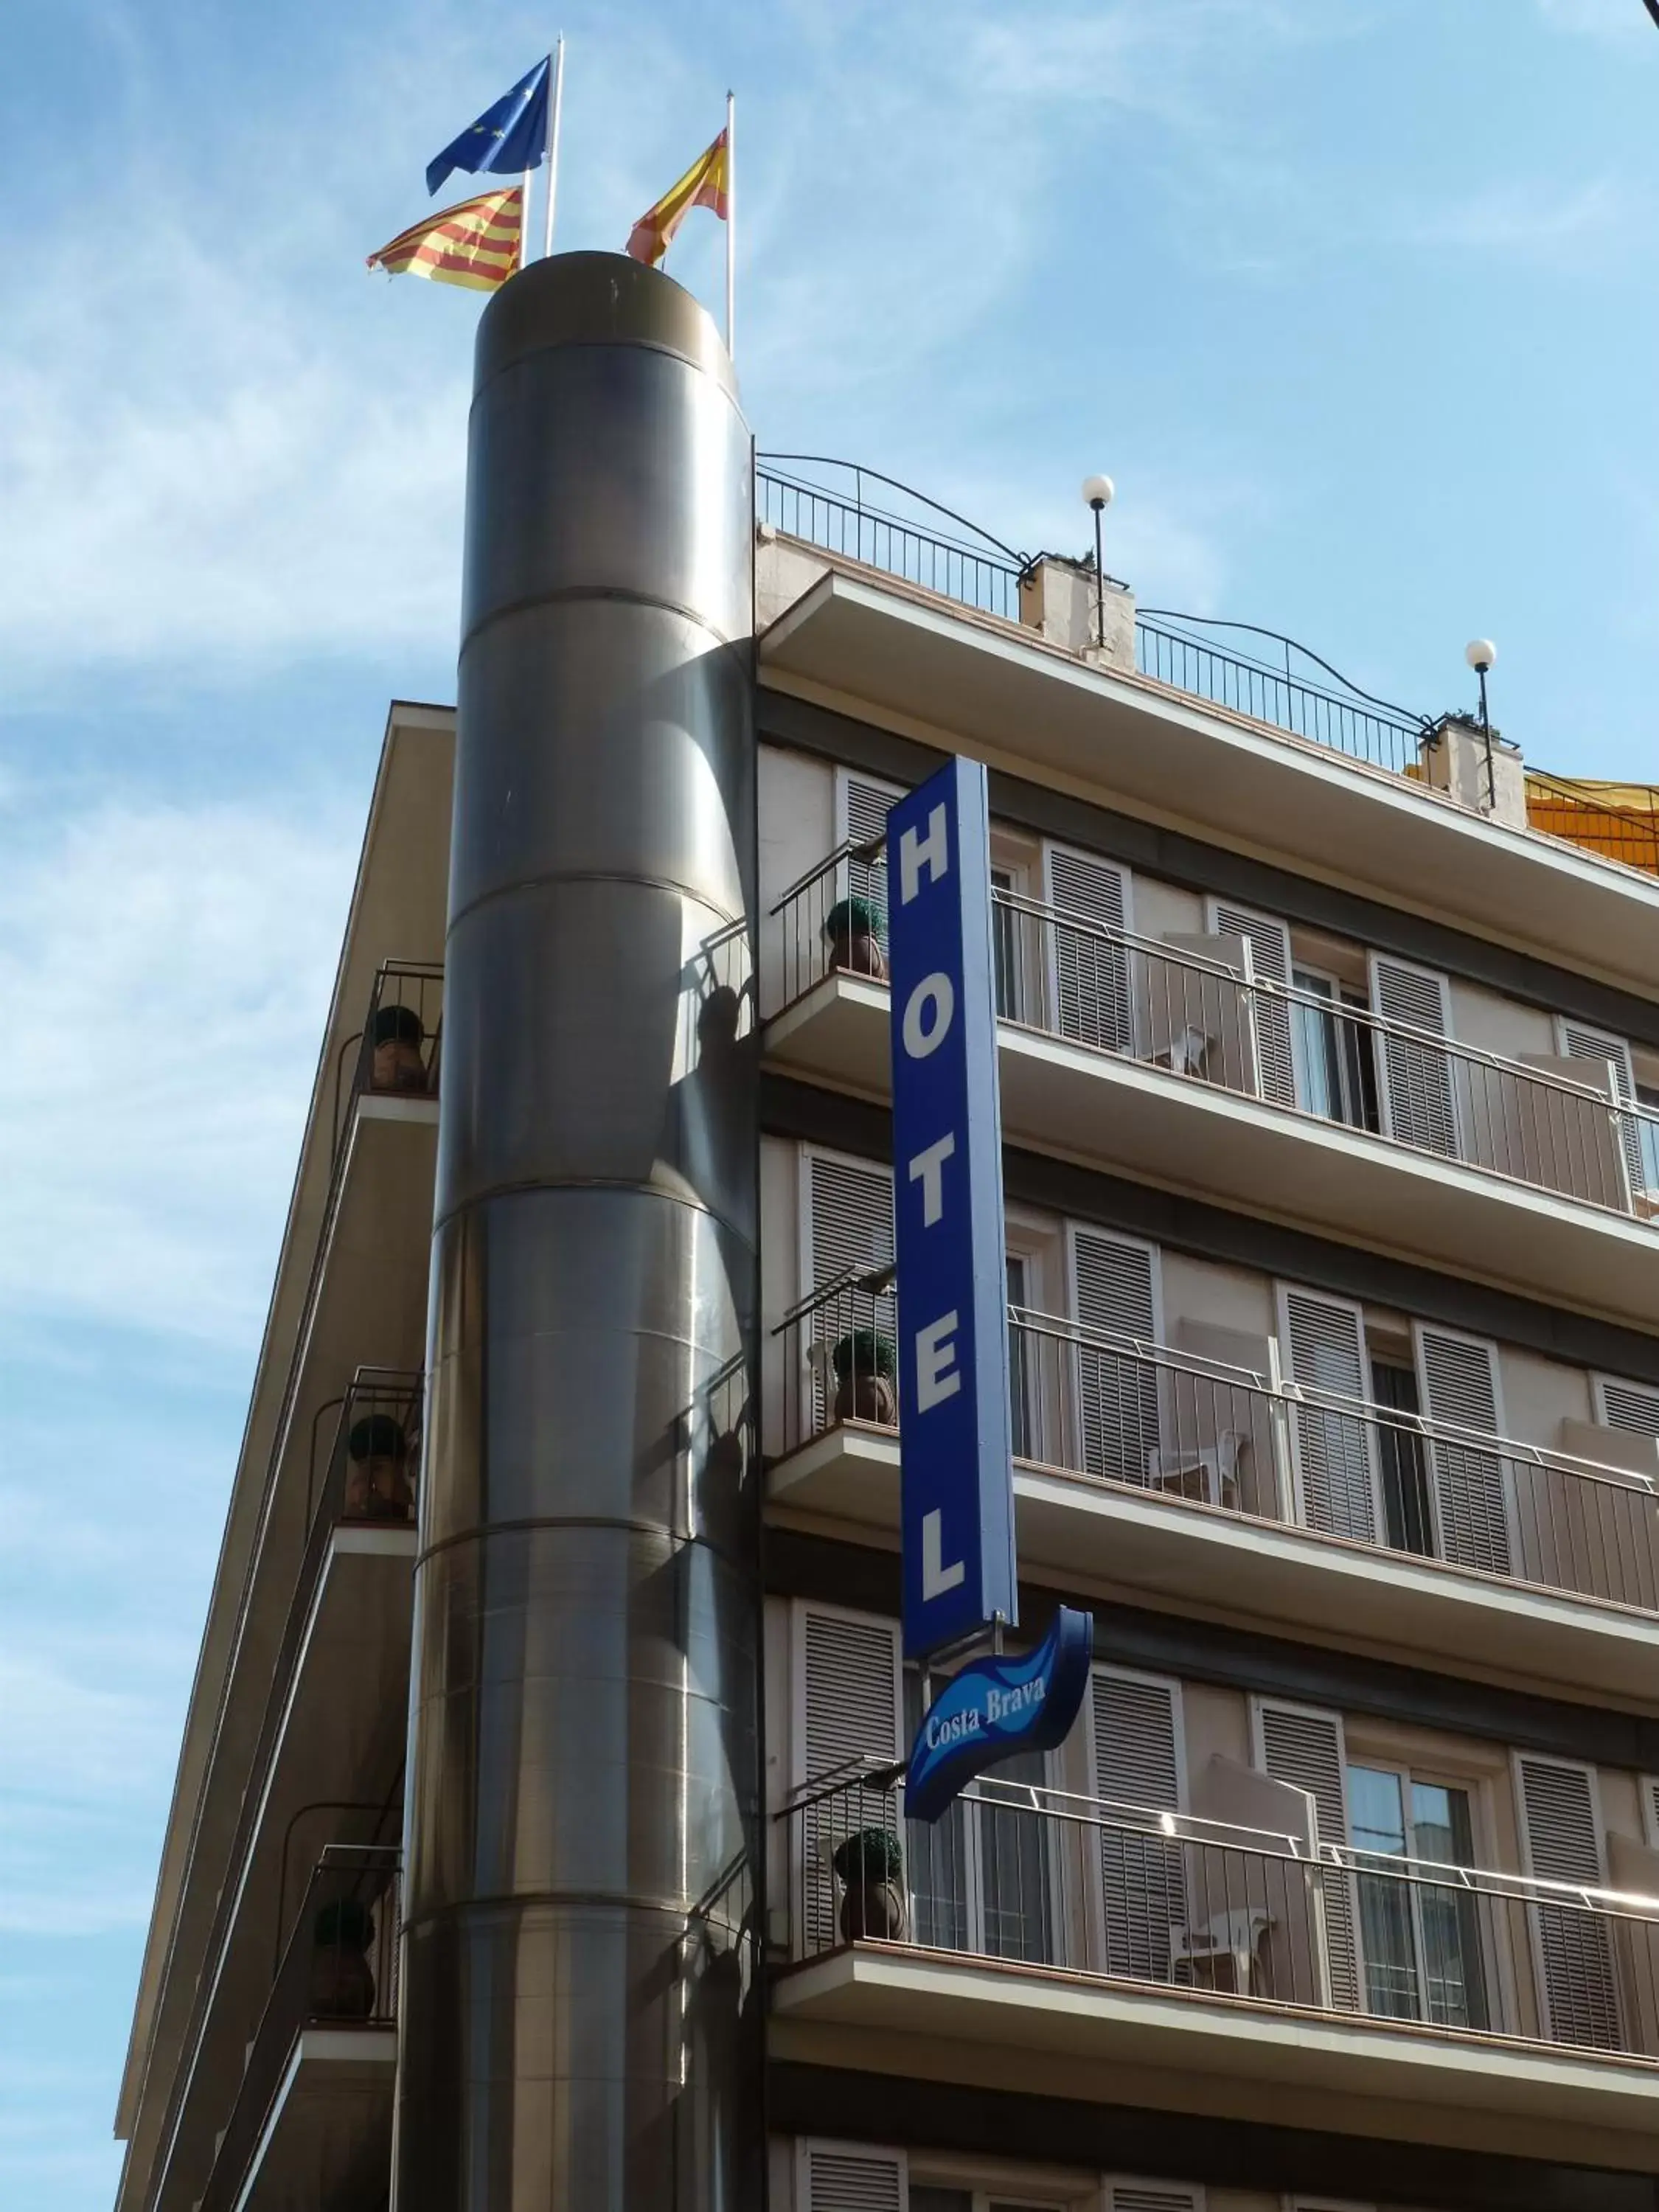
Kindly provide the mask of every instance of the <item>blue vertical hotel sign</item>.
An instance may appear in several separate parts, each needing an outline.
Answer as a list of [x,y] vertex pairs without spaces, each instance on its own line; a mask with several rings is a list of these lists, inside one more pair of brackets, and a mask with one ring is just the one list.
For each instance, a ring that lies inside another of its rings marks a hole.
[[1004,1239],[987,779],[982,765],[957,758],[893,807],[887,825],[889,961],[891,981],[896,1234],[900,1374],[904,1651],[918,1659],[1017,1616]]

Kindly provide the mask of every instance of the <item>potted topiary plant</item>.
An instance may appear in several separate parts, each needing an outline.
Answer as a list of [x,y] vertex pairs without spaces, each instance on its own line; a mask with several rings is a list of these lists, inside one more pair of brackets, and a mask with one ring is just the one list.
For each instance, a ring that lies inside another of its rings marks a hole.
[[849,1835],[832,1853],[831,1866],[844,1891],[839,1917],[842,1936],[849,1942],[863,1938],[897,1941],[904,1937],[906,1916],[902,1851],[897,1835],[887,1828],[866,1827]]
[[404,1426],[388,1413],[368,1413],[353,1424],[348,1437],[349,1460],[343,1516],[347,1519],[409,1520],[412,1510],[413,1493],[408,1469],[409,1449]]
[[428,1073],[422,1052],[426,1035],[421,1018],[415,1009],[401,1004],[384,1005],[375,1010],[372,1025],[372,1087],[376,1091],[424,1092],[428,1087]]
[[856,1419],[889,1427],[897,1425],[897,1402],[894,1379],[896,1364],[896,1350],[892,1339],[872,1328],[857,1328],[843,1335],[835,1345],[830,1357],[837,1383],[831,1412],[836,1420]]
[[822,927],[831,967],[881,981],[886,981],[889,973],[882,936],[884,915],[879,905],[867,898],[855,895],[841,899],[830,910]]
[[366,1954],[374,1935],[372,1907],[362,1899],[349,1897],[321,1906],[314,1919],[308,2006],[313,2015],[330,2019],[364,2020],[373,2015],[375,1991],[374,1978]]

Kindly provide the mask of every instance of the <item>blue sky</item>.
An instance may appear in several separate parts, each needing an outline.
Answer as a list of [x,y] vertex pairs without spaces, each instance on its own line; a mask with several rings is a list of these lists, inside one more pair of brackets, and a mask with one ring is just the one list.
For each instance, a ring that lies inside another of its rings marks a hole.
[[[472,295],[365,275],[362,257],[422,211],[424,161],[526,67],[561,24],[525,7],[388,0],[258,9],[186,0],[9,0],[0,109],[9,234],[0,284],[0,2197],[9,2212],[106,2207],[119,2169],[110,2124],[175,1749],[386,699],[451,697]],[[762,445],[848,456],[915,483],[1016,544],[1083,549],[1082,474],[1113,473],[1108,564],[1151,603],[1288,629],[1372,690],[1431,712],[1469,698],[1465,639],[1495,636],[1494,714],[1536,762],[1589,774],[1659,777],[1647,669],[1659,629],[1659,416],[1652,404],[1659,199],[1659,35],[1636,0],[787,0],[720,7],[611,0],[572,9],[560,243],[611,247],[718,127],[728,82],[740,95],[739,370]],[[694,216],[670,270],[718,300],[718,226]]]

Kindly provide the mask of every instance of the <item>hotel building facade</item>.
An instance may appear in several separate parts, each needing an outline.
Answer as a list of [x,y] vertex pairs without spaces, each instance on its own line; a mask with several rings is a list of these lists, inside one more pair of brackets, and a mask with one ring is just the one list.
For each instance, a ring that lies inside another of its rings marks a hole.
[[[670,281],[614,256],[532,264],[485,310],[472,423],[459,706],[391,708],[182,1747],[119,2106],[122,2212],[1655,2212],[1659,2160],[1659,889],[1633,816],[1543,776],[1474,721],[1419,722],[1255,637],[1153,612],[1074,561],[1015,555],[860,472],[757,455],[708,319]],[[994,1769],[932,1828],[906,1820],[899,1767],[921,1695],[900,1653],[884,813],[952,752],[989,768],[1021,1636],[1037,1638],[1061,1601],[1095,1614],[1091,1690],[1066,1743]]]

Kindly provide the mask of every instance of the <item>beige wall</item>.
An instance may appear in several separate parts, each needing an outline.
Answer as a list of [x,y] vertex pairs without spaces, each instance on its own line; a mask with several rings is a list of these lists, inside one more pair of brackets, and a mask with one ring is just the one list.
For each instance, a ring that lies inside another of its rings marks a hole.
[[1504,998],[1483,987],[1455,976],[1450,979],[1451,1030],[1458,1040],[1513,1059],[1525,1054],[1552,1054],[1556,1050],[1553,1022],[1547,1012]]

